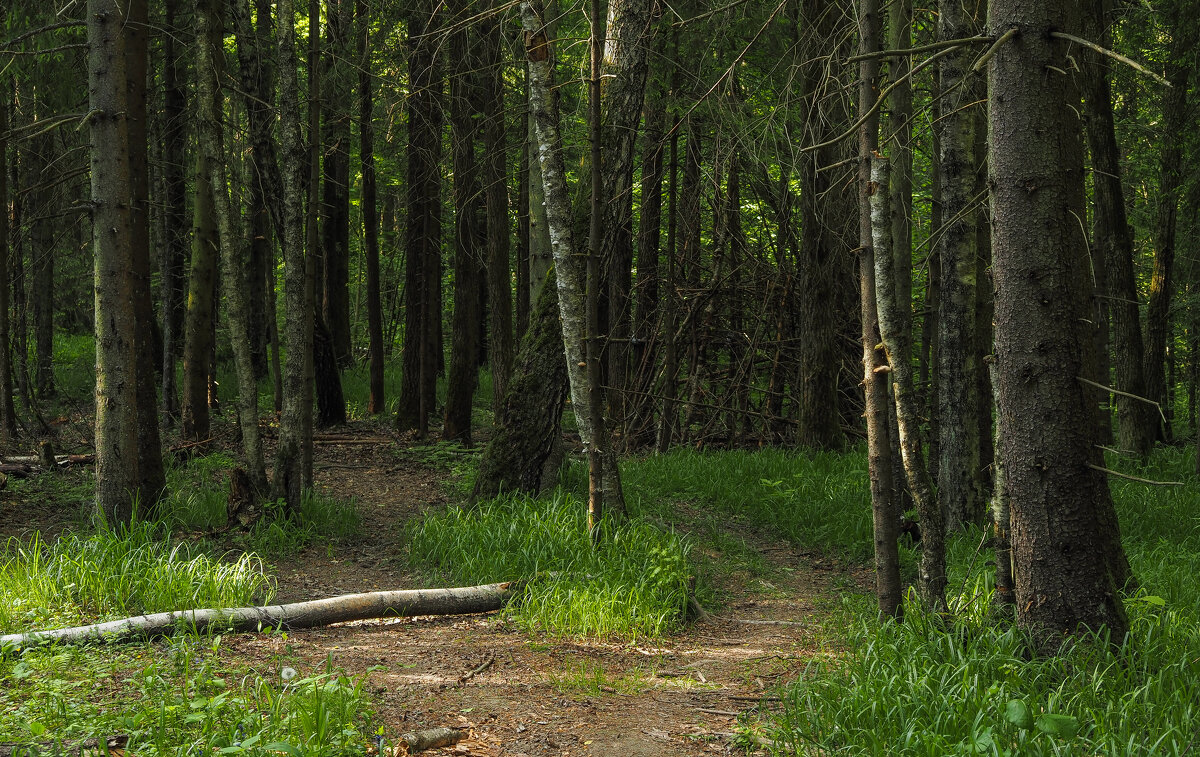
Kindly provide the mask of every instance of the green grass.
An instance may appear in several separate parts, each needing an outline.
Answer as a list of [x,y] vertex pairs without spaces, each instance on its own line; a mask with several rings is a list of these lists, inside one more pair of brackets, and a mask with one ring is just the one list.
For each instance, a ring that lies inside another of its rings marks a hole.
[[72,740],[102,734],[129,734],[129,752],[154,757],[197,754],[300,755],[307,757],[334,757],[363,754],[376,730],[367,697],[356,682],[329,664],[312,671],[296,673],[301,664],[285,643],[286,654],[277,655],[266,670],[249,669],[223,653],[221,636],[205,637],[183,634],[160,643],[112,648],[83,647],[48,647],[31,649],[21,656],[0,659],[0,739],[14,741]]
[[678,536],[637,518],[621,524],[605,523],[600,544],[593,549],[587,536],[584,503],[561,491],[548,500],[521,496],[503,497],[472,508],[457,507],[425,517],[410,528],[408,546],[411,561],[429,571],[435,580],[458,585],[510,580],[528,580],[523,596],[509,611],[521,627],[557,634],[629,638],[660,635],[679,626],[686,602],[688,577],[688,545]]
[[811,663],[799,681],[784,691],[784,708],[777,719],[761,724],[783,753],[833,753],[853,755],[895,755],[1184,754],[1200,745],[1200,592],[1194,580],[1200,564],[1200,523],[1194,510],[1198,484],[1187,453],[1160,451],[1138,475],[1186,481],[1187,486],[1169,489],[1113,480],[1113,490],[1122,522],[1126,550],[1144,589],[1126,601],[1132,623],[1129,636],[1115,644],[1086,636],[1059,657],[1038,657],[1023,634],[991,614],[991,552],[979,547],[983,532],[975,530],[950,540],[949,549],[951,603],[956,617],[948,625],[929,616],[915,601],[907,602],[904,623],[878,621],[873,597],[845,595],[839,618],[827,625],[826,656]]
[[260,559],[247,553],[227,562],[213,558],[186,542],[175,541],[164,527],[142,522],[129,528],[102,529],[87,535],[69,533],[48,544],[36,536],[25,542],[10,541],[0,553],[0,633],[18,632],[122,617],[150,612],[192,608],[247,605],[269,597],[273,591]]

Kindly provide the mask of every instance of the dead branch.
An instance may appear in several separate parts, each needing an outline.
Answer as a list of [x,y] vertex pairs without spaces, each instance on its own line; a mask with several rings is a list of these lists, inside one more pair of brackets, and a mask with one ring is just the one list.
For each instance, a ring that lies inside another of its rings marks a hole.
[[202,609],[155,613],[85,626],[0,636],[0,651],[15,650],[46,642],[75,643],[89,641],[109,643],[172,634],[178,629],[201,632],[209,628],[254,631],[278,627],[289,629],[309,628],[350,621],[391,617],[473,614],[499,610],[514,596],[517,586],[513,581],[473,587],[389,591],[354,594],[282,605],[215,609]]
[[457,743],[466,737],[466,731],[447,727],[440,727],[406,733],[398,738],[405,743],[410,754],[435,748],[449,746]]

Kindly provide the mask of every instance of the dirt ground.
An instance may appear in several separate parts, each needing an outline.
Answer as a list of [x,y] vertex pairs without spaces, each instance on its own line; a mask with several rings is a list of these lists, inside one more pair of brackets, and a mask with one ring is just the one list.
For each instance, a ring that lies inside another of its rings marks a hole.
[[[335,666],[362,680],[388,737],[441,725],[468,729],[470,737],[454,746],[424,752],[431,755],[703,755],[747,752],[747,741],[734,738],[739,717],[752,723],[759,714],[779,705],[775,687],[801,675],[820,650],[818,633],[841,589],[869,586],[870,573],[804,552],[767,536],[738,532],[774,568],[766,579],[734,574],[717,587],[726,601],[718,615],[691,623],[683,633],[648,644],[529,636],[512,628],[502,614],[358,622],[280,635],[243,634],[224,638],[222,653],[265,673],[285,659],[303,675]],[[426,510],[447,505],[449,472],[410,441],[377,426],[351,425],[319,439],[314,457],[316,488],[357,502],[364,520],[361,536],[349,543],[316,543],[291,559],[274,563],[279,603],[385,589],[418,588],[419,579],[407,574],[400,556],[404,524]],[[48,511],[39,521],[44,533],[70,524]]]
[[[750,543],[775,567],[770,582],[732,580],[721,588],[727,601],[719,616],[691,624],[685,632],[650,645],[531,637],[510,627],[502,615],[404,619],[355,623],[292,634],[287,644],[316,671],[329,660],[352,674],[364,676],[388,735],[438,726],[469,727],[471,739],[427,754],[513,755],[694,755],[744,751],[733,742],[737,718],[778,706],[774,687],[800,675],[820,650],[816,635],[840,589],[869,582],[869,574],[757,535]],[[279,598],[285,601],[372,590],[414,587],[396,561],[403,523],[427,509],[446,504],[446,473],[407,455],[410,443],[395,437],[386,444],[317,444],[315,483],[319,489],[358,500],[364,519],[363,538],[351,545],[319,545],[278,567]],[[229,641],[238,654],[266,659],[278,654],[282,640],[243,635]]]

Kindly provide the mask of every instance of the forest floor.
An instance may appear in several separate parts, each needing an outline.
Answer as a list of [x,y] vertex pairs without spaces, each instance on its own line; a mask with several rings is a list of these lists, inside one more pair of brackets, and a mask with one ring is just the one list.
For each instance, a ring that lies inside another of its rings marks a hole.
[[[727,536],[752,554],[757,568],[741,569],[745,556],[712,573],[719,608],[708,608],[714,616],[691,622],[679,633],[652,641],[627,642],[538,635],[519,630],[502,614],[366,621],[280,634],[245,634],[224,636],[216,653],[224,666],[270,677],[291,666],[302,676],[340,668],[363,685],[386,737],[442,725],[469,729],[469,739],[427,754],[514,755],[690,755],[755,752],[756,745],[744,735],[761,716],[779,705],[778,688],[801,675],[816,656],[831,655],[822,626],[831,620],[841,591],[870,591],[871,571],[790,544],[742,524],[726,523]],[[354,423],[322,436],[315,445],[315,488],[338,499],[353,501],[363,517],[360,535],[351,540],[314,543],[288,558],[269,561],[277,585],[276,602],[301,601],[358,592],[421,587],[425,579],[410,570],[403,551],[405,525],[425,512],[452,504],[454,452],[415,443],[376,424]],[[27,535],[33,527],[46,537],[71,526],[70,518],[58,509],[28,501],[20,519],[1,519]],[[724,559],[711,540],[697,539],[694,547],[716,565]],[[0,527],[0,538],[19,534],[8,527]],[[677,511],[686,514],[690,503],[678,502]],[[686,516],[676,527],[686,531]]]
[[[842,589],[867,590],[871,574],[757,533],[735,533],[766,562],[765,576],[718,572],[719,615],[691,624],[682,633],[645,644],[529,636],[512,628],[501,614],[360,622],[294,633],[287,638],[241,635],[226,641],[228,651],[264,665],[287,650],[311,673],[329,662],[364,681],[388,735],[442,725],[470,728],[471,738],[442,753],[486,755],[695,755],[733,752],[736,720],[776,706],[778,686],[801,675],[814,656],[824,654],[817,636]],[[311,546],[293,559],[277,563],[278,600],[292,601],[383,589],[414,588],[414,578],[399,561],[404,524],[428,509],[447,505],[447,471],[409,453],[419,449],[397,438],[387,444],[319,442],[314,456],[316,488],[341,498],[353,497],[363,516],[362,537],[352,543]]]

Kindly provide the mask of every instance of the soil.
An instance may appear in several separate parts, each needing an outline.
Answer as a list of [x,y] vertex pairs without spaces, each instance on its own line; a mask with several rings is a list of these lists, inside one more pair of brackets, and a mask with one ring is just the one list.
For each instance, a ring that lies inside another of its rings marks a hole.
[[[515,630],[502,614],[365,621],[275,635],[243,634],[224,638],[222,653],[263,672],[287,664],[303,675],[335,666],[360,680],[392,745],[401,733],[442,726],[465,728],[470,736],[454,746],[422,752],[431,755],[703,755],[754,752],[756,745],[737,733],[779,704],[779,686],[802,675],[814,658],[831,653],[818,640],[840,590],[869,590],[870,572],[740,528],[737,533],[769,563],[768,580],[743,573],[719,578],[723,606],[678,634],[651,643],[534,636]],[[339,498],[353,498],[362,513],[363,531],[352,542],[315,544],[293,558],[273,563],[280,603],[367,591],[418,587],[420,579],[408,573],[401,557],[404,524],[429,509],[449,504],[452,478],[443,455],[430,455],[414,442],[375,425],[355,424],[319,438],[314,455],[315,487]],[[37,525],[55,531],[69,524],[49,515]]]

